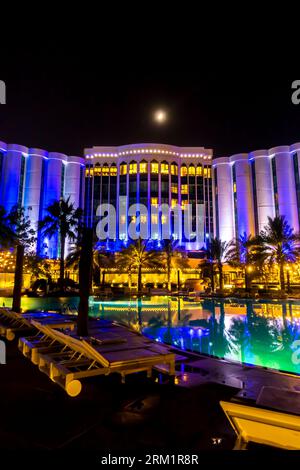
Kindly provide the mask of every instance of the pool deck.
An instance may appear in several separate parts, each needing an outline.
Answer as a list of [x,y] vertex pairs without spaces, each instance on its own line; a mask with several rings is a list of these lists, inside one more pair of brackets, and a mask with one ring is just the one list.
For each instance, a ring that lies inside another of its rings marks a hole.
[[170,352],[176,353],[176,369],[175,386],[167,382],[166,376],[158,371],[155,381],[136,375],[128,378],[125,384],[121,384],[117,377],[96,377],[86,382],[81,396],[74,398],[67,397],[66,393],[20,354],[17,348],[17,342],[6,342],[7,350],[7,364],[0,366],[0,403],[4,404],[1,409],[0,449],[91,449],[96,450],[111,449],[182,448],[199,450],[232,449],[235,439],[234,434],[219,404],[220,400],[229,400],[236,397],[255,402],[263,385],[294,391],[300,391],[300,378],[256,367],[242,365],[179,350],[169,345]]

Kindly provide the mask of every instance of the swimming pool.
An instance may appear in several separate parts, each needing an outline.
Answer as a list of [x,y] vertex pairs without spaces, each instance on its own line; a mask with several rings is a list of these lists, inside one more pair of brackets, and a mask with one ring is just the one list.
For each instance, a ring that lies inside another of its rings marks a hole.
[[[300,301],[244,301],[231,299],[221,300],[206,299],[200,302],[188,302],[176,298],[159,296],[141,300],[99,301],[90,298],[90,316],[117,320],[134,328],[145,335],[158,341],[173,345],[183,350],[188,350],[246,364],[261,366],[283,371],[300,374]],[[21,302],[24,310],[57,310],[68,304],[74,306],[78,305],[78,298],[28,298],[24,297]],[[0,298],[0,305],[11,306],[11,299]]]

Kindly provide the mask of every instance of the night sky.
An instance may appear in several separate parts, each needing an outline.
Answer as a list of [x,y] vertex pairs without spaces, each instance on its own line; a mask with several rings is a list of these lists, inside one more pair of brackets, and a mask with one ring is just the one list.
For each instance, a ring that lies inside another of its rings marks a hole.
[[[211,70],[202,63],[198,55],[185,56],[177,53],[176,46],[169,43],[146,48],[141,52],[141,45],[120,42],[117,48],[111,47],[94,37],[89,41],[77,42],[72,40],[61,42],[53,39],[39,47],[39,40],[33,45],[18,45],[17,49],[8,51],[5,69],[1,67],[0,79],[5,80],[7,89],[7,105],[0,105],[0,140],[75,155],[82,155],[84,148],[95,145],[118,145],[143,142],[155,142],[186,146],[202,146],[213,149],[215,157],[282,145],[288,145],[300,141],[300,105],[296,106],[291,103],[291,84],[297,77],[283,78],[263,73],[248,73],[233,71],[229,74],[230,67]],[[162,126],[153,123],[152,112],[158,108],[167,109],[170,119]]]

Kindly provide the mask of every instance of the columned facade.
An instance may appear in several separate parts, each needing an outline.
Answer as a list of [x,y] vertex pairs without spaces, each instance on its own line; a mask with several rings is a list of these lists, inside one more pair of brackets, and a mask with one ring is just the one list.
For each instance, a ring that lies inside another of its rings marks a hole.
[[284,215],[290,226],[298,233],[300,225],[300,183],[299,162],[300,144],[277,147],[267,150],[254,151],[249,154],[241,154],[213,159],[213,176],[215,235],[226,241],[245,235],[257,235],[266,225],[269,217],[273,218],[277,215]]

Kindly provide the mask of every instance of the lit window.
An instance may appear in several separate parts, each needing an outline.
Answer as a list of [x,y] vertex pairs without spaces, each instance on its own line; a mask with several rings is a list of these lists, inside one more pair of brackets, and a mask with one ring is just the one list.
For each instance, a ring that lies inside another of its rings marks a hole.
[[100,176],[101,174],[101,167],[96,165],[94,168],[94,176]]
[[162,215],[161,218],[161,220],[162,224],[166,224],[167,220],[167,216],[166,215]]
[[207,178],[211,178],[211,168],[208,168]]
[[147,222],[147,216],[145,215],[141,215],[140,217],[140,221],[143,225],[144,224]]
[[190,171],[188,171],[190,176],[194,176],[195,174],[195,167],[192,165],[190,165],[188,169]]
[[89,176],[92,177],[93,177],[94,173],[94,168],[90,168],[89,172]]
[[90,169],[88,168],[86,168],[85,172],[85,176],[88,177],[90,176]]
[[236,193],[236,183],[234,183],[233,186],[233,192]]
[[137,172],[137,163],[135,162],[131,162],[129,165],[129,174],[136,174]]
[[177,195],[178,191],[178,187],[177,184],[171,184],[171,191],[172,193],[176,193]]
[[188,201],[187,200],[183,200],[182,203],[182,209],[184,210],[187,205],[188,205]]
[[158,205],[158,198],[154,197],[152,197],[151,200],[151,205],[155,206],[156,208]]
[[126,175],[127,173],[127,165],[126,163],[122,163],[120,166],[120,175]]
[[103,166],[102,169],[102,175],[104,176],[108,176],[109,174],[109,167],[107,166]]
[[208,171],[206,170],[208,170],[206,166],[205,168],[204,166],[203,173],[204,178],[207,178]]
[[116,176],[117,174],[117,167],[113,166],[111,166],[110,169],[110,175],[112,176]]
[[181,185],[181,193],[184,194],[188,194],[188,185]]
[[198,176],[202,176],[203,172],[202,174],[202,166],[200,165],[198,165],[196,171],[196,175]]
[[156,173],[156,174],[158,173],[158,169],[159,167],[157,162],[151,162],[151,173]]
[[134,215],[132,216],[131,217],[131,221],[132,223],[136,223],[136,216]]
[[141,162],[139,166],[139,172],[142,173],[147,173],[147,162]]
[[157,224],[158,222],[158,215],[156,214],[152,214],[151,219],[152,224]]
[[171,202],[171,207],[173,208],[178,204],[178,200],[176,199],[172,199]]
[[168,174],[169,172],[169,164],[164,162],[165,163],[161,163],[161,173],[164,174]]
[[187,174],[187,168],[184,164],[182,167],[181,165],[181,176],[186,176]]
[[176,175],[177,177],[178,173],[178,166],[176,164],[172,164],[171,167],[171,173],[172,175]]

